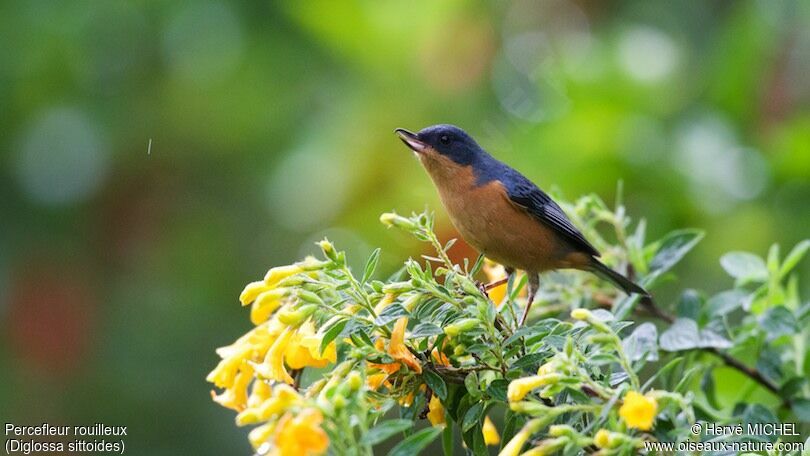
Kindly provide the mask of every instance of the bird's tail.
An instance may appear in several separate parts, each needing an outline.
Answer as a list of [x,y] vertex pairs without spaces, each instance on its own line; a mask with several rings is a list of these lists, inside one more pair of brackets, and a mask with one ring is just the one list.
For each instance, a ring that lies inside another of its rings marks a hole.
[[605,265],[595,258],[593,258],[588,268],[588,270],[610,281],[620,288],[628,294],[636,293],[642,296],[642,298],[651,298],[650,294],[645,289],[628,279],[624,276]]

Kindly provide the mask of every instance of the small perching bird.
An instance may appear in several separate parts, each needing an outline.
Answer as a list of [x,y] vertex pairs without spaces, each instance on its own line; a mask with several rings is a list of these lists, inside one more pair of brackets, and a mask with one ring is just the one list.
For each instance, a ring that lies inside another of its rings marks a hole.
[[550,270],[570,268],[589,271],[609,280],[628,294],[636,293],[649,300],[649,292],[599,261],[600,254],[570,221],[558,204],[522,174],[491,156],[460,128],[450,125],[435,125],[414,133],[404,129],[395,130],[400,138],[416,155],[432,179],[453,224],[467,242],[487,257],[505,266],[510,275],[517,269],[524,270],[528,276],[528,300],[520,322],[524,323],[539,286],[539,273]]

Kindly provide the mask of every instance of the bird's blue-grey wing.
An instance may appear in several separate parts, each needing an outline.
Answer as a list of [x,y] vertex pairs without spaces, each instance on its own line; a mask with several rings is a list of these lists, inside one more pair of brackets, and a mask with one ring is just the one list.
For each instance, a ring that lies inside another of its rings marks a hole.
[[560,206],[528,179],[516,172],[512,172],[503,182],[509,198],[514,204],[523,208],[534,218],[550,227],[560,234],[578,250],[597,257],[601,254],[587,240],[568,218]]

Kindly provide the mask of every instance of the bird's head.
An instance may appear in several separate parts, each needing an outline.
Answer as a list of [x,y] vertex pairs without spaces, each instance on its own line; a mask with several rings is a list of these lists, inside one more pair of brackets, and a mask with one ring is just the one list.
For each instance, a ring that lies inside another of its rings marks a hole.
[[475,140],[459,127],[441,124],[425,128],[416,133],[400,128],[394,130],[402,141],[417,154],[421,161],[447,158],[462,166],[473,164],[480,155],[485,153]]

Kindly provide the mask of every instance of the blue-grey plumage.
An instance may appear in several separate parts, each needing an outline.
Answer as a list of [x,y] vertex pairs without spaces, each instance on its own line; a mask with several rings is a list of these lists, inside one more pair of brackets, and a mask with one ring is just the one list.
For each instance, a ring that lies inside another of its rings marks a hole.
[[520,269],[527,272],[529,279],[529,300],[522,321],[526,316],[539,283],[538,274],[547,270],[573,268],[594,272],[616,284],[626,292],[649,296],[645,290],[598,261],[599,253],[570,221],[560,207],[545,193],[519,172],[494,158],[479,146],[466,132],[452,125],[435,125],[414,133],[401,129],[395,130],[403,142],[414,151],[434,183],[453,224],[467,242],[488,257],[506,266],[508,270]]

